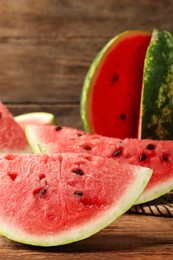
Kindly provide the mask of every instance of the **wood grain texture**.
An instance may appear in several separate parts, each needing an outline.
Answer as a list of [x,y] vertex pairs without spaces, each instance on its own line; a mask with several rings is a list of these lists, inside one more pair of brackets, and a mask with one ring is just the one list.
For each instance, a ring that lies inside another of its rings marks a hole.
[[135,260],[146,259],[173,259],[173,239],[172,224],[169,218],[165,218],[144,216],[138,216],[130,214],[125,214],[99,233],[87,239],[67,245],[55,247],[47,248],[36,247],[20,244],[9,240],[3,237],[0,237],[0,259],[18,259],[19,257],[25,260],[28,259],[67,259],[108,259],[112,260],[115,259],[127,259],[131,258]]
[[105,44],[108,39],[95,39],[87,38],[83,39],[79,38],[68,38],[54,37],[50,39],[45,37],[37,38],[13,38],[5,37],[0,39],[0,87],[0,97],[4,102],[23,103],[30,103],[41,102],[48,103],[52,102],[63,103],[63,102],[70,103],[79,102],[84,79],[90,64],[98,51]]
[[134,29],[150,30],[157,28],[173,31],[171,20],[173,8],[173,4],[171,0],[158,0],[157,2],[149,0],[124,0],[120,1],[112,0],[90,0],[86,2],[78,0],[66,0],[62,1],[50,0],[2,0],[0,3],[0,97],[4,102],[13,103],[29,103],[42,102],[47,103],[51,102],[64,103],[79,103],[81,91],[84,79],[91,63],[100,49],[116,34],[125,30]]
[[156,27],[169,30],[173,30],[171,21],[173,10],[173,5],[172,0],[157,0],[157,2],[153,0],[102,0],[89,0],[87,1],[75,0],[0,0],[0,36],[51,36],[112,36],[124,30],[136,28],[144,28],[148,30]]
[[[82,129],[82,124],[80,118],[80,97],[84,78],[93,59],[106,42],[122,31],[132,29],[151,30],[155,27],[173,32],[172,16],[173,10],[173,0],[167,0],[94,0],[85,1],[76,0],[0,0],[0,98],[7,106],[14,115],[35,111],[42,111],[54,113],[58,124],[65,125]],[[0,236],[0,259],[25,259],[111,259],[126,259],[131,258],[135,260],[146,259],[152,260],[165,259],[173,259],[173,242],[172,219],[170,218],[125,214],[111,225],[95,235],[85,240],[72,244],[58,247],[46,248],[33,247],[13,242]]]
[[7,107],[14,116],[15,116],[19,115],[23,113],[36,112],[42,111],[47,112],[53,113],[55,116],[56,122],[58,125],[65,126],[74,127],[78,129],[82,129],[82,124],[80,116],[80,106],[77,104],[64,104],[60,105],[56,104],[12,104],[6,104]]

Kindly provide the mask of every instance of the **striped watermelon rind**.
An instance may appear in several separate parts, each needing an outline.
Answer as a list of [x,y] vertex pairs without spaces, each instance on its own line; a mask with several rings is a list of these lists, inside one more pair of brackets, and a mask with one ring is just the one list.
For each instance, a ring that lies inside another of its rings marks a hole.
[[141,126],[141,131],[140,138],[142,139],[146,138],[162,140],[172,140],[173,138],[173,77],[173,35],[166,31],[160,31],[155,29],[152,34],[151,42],[147,50],[144,65],[143,93],[142,97]]

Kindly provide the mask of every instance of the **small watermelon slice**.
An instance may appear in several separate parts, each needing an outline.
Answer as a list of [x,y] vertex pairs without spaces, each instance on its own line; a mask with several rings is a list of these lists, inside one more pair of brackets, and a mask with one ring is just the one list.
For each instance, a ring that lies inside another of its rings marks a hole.
[[24,153],[30,151],[30,149],[27,141],[24,132],[18,124],[17,124],[12,115],[4,105],[0,101],[0,153],[14,152],[19,153]]
[[13,240],[28,244],[43,246],[51,246],[65,244],[86,238],[94,234],[108,225],[132,206],[144,189],[151,176],[152,170],[147,168],[132,165],[120,164],[110,159],[74,153],[67,153],[65,154],[43,155],[35,155],[31,154],[23,155],[9,154],[0,156],[0,189],[1,193],[0,198],[0,230],[1,234]]
[[42,125],[44,125],[53,124],[55,120],[54,115],[50,113],[46,112],[32,112],[30,113],[22,114],[15,117],[14,118],[17,123],[24,129],[27,124]]
[[[40,149],[38,145],[38,144],[43,145],[47,143],[56,143],[56,146],[59,146],[59,151],[57,152],[64,152],[65,147],[61,145],[64,144],[65,146],[65,141],[66,139],[68,143],[67,150],[69,146],[73,146],[76,142],[77,140],[76,138],[86,134],[82,131],[74,128],[57,126],[53,125],[49,126],[45,126],[27,125],[25,129],[25,131],[26,137],[34,153],[40,153]],[[82,149],[81,152],[83,152]]]
[[85,131],[91,133],[95,133],[106,136],[122,138],[123,139],[127,137],[136,138],[138,134],[138,129],[142,84],[143,68],[145,55],[151,38],[151,34],[143,31],[134,31],[125,32],[112,39],[98,54],[92,64],[85,79],[81,97],[81,116]]
[[165,140],[173,140],[173,101],[172,103],[173,97],[173,35],[168,32],[164,31],[154,30],[152,36],[150,44],[147,50],[145,61],[144,70],[144,76],[143,85],[144,83],[142,102],[141,130],[141,132],[139,128],[139,133],[141,138],[147,138]]
[[85,153],[114,159],[115,161],[132,164],[148,167],[153,169],[153,174],[144,192],[136,202],[136,204],[142,203],[153,200],[168,192],[173,189],[173,141],[164,141],[145,139],[141,140],[135,139],[121,139],[99,136],[101,135],[88,135],[83,132],[76,129],[53,126],[28,126],[26,130],[26,135],[31,146],[35,152],[40,152],[40,147],[42,152],[47,152],[51,153],[60,152],[68,152]]

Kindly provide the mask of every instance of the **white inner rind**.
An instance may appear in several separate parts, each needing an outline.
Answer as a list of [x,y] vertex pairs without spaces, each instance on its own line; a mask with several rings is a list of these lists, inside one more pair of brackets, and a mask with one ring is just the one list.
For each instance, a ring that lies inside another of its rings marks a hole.
[[154,200],[155,199],[156,199],[165,194],[169,192],[173,189],[173,178],[171,178],[163,182],[158,183],[153,187],[143,192],[136,202],[135,203],[136,205],[139,204]]
[[36,132],[34,131],[33,130],[33,126],[31,125],[27,125],[25,128],[25,134],[28,142],[30,146],[34,153],[41,153],[38,145],[39,139],[37,136]]
[[54,119],[54,115],[50,113],[44,112],[34,112],[30,113],[22,114],[21,115],[14,117],[15,121],[18,123],[19,123],[26,120],[30,121],[34,120],[38,120],[39,122],[46,123],[53,123]]
[[40,246],[53,246],[65,244],[73,242],[84,239],[96,233],[110,224],[117,218],[127,211],[134,203],[139,197],[145,188],[152,174],[152,170],[147,168],[141,167],[137,167],[134,173],[134,179],[124,192],[123,196],[117,201],[115,196],[115,201],[110,208],[106,209],[99,214],[95,217],[91,218],[90,220],[86,220],[86,222],[63,232],[51,235],[39,235],[31,234],[26,232],[20,228],[20,222],[18,226],[5,222],[5,219],[0,218],[0,230],[1,234],[13,240],[23,243]]

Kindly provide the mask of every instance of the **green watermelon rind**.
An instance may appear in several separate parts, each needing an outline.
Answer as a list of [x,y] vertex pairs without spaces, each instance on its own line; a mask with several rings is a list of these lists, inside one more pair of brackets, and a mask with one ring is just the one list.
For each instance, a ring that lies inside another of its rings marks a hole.
[[162,140],[173,140],[173,133],[172,129],[173,121],[173,60],[173,36],[168,32],[155,29],[153,32],[150,44],[147,50],[144,65],[144,70],[143,85],[144,83],[142,102],[142,109],[141,136],[138,136],[142,139],[146,138]]
[[150,201],[154,200],[166,194],[172,190],[173,190],[173,178],[171,178],[165,182],[160,182],[157,186],[153,186],[155,187],[149,189],[142,193],[140,197],[136,200],[135,205],[140,204],[146,203]]
[[15,121],[20,124],[20,122],[24,120],[25,122],[25,120],[32,121],[32,119],[34,119],[38,118],[40,121],[41,122],[45,124],[53,124],[55,122],[55,118],[53,114],[52,113],[44,112],[31,112],[29,113],[21,114],[17,116],[14,117]]
[[39,236],[30,234],[21,230],[17,225],[13,226],[6,223],[0,217],[0,230],[1,234],[12,240],[22,243],[31,245],[48,247],[49,246],[54,246],[72,243],[89,237],[100,231],[102,229],[106,227],[123,214],[131,208],[134,203],[143,191],[147,184],[152,174],[152,170],[148,168],[141,167],[135,166],[137,167],[135,172],[136,178],[132,185],[129,185],[123,196],[119,199],[118,204],[114,205],[108,209],[104,211],[104,213],[100,215],[94,219],[94,218],[81,225],[78,229],[76,225],[73,229],[65,231],[60,234],[56,235],[45,235],[47,236],[41,235]]
[[101,50],[96,56],[91,65],[88,71],[84,81],[82,90],[81,94],[80,113],[83,125],[84,130],[89,133],[93,133],[94,131],[91,129],[92,127],[87,114],[88,96],[89,98],[90,93],[92,90],[91,86],[91,82],[94,78],[94,76],[99,68],[100,64],[104,58],[111,47],[117,42],[123,40],[123,38],[129,35],[139,33],[147,34],[150,32],[138,30],[128,30],[130,31],[125,31],[119,34],[110,40]]
[[26,125],[25,130],[25,134],[28,142],[30,146],[32,151],[34,152],[32,153],[41,153],[39,144],[38,142],[39,138],[38,138],[36,133],[33,130],[33,129],[32,125]]

